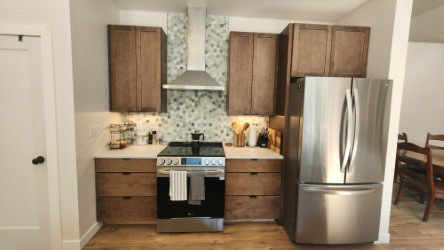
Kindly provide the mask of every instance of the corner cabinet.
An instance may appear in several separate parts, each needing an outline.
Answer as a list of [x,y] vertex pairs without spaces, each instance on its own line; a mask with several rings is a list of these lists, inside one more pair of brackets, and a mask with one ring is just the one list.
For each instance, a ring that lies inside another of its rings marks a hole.
[[237,32],[231,32],[229,43],[228,106],[228,114],[233,115],[272,115],[275,111],[276,77],[277,70],[278,36],[275,34],[253,33]]
[[162,89],[162,85],[166,83],[167,71],[166,59],[167,53],[167,36],[161,28],[151,27],[139,27],[131,26],[109,25],[108,30],[109,66],[110,96],[110,110],[118,112],[166,112],[166,90]]

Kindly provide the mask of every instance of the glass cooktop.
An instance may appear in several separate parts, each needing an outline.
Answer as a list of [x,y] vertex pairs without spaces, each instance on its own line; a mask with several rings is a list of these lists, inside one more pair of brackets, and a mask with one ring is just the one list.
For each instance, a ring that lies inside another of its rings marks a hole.
[[188,157],[197,157],[195,156],[202,157],[225,157],[223,146],[222,142],[200,142],[198,147],[193,147],[191,142],[170,142],[167,147],[158,154],[158,156],[165,156]]

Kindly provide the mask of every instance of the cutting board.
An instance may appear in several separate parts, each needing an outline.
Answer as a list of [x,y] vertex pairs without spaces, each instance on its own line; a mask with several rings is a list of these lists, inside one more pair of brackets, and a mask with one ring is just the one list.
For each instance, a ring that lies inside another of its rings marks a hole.
[[283,133],[270,128],[268,130],[268,148],[273,151],[278,152],[276,153],[281,154],[282,150],[282,143]]

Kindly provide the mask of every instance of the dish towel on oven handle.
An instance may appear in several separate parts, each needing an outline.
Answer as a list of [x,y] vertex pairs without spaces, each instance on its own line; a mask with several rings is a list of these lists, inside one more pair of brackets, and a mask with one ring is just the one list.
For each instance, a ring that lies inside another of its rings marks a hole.
[[183,201],[187,200],[187,171],[178,171],[170,170],[170,181],[169,192],[170,200],[173,201]]
[[193,205],[201,205],[201,201],[206,199],[205,198],[205,185],[204,181],[205,177],[204,171],[198,170],[193,170],[192,172],[191,170],[190,186],[189,191],[188,204]]

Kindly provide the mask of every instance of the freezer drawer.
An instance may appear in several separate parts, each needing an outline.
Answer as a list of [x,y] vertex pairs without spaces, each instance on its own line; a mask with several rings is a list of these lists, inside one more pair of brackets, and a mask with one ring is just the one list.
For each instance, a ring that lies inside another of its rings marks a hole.
[[382,191],[382,184],[360,185],[319,185],[299,184],[299,192],[295,239],[296,243],[327,244],[346,244],[372,242],[378,239],[380,215]]

